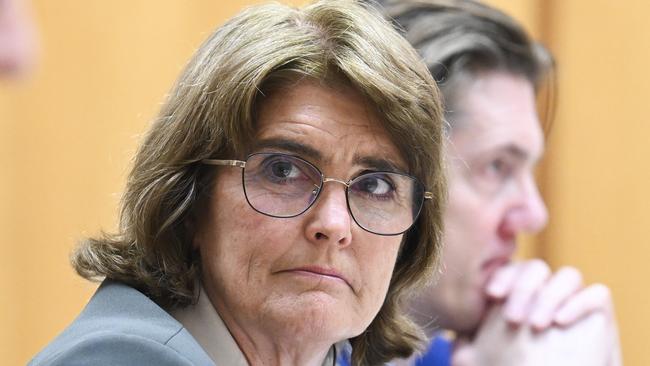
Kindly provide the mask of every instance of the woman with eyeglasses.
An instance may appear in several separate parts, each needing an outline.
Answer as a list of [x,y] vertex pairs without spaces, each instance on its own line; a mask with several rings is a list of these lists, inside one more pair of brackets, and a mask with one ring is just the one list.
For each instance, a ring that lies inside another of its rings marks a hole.
[[351,1],[322,1],[300,9],[275,4],[249,8],[223,25],[201,46],[181,76],[140,147],[124,193],[119,233],[85,241],[73,255],[73,266],[82,277],[104,281],[81,315],[55,340],[31,361],[35,365],[114,365],[121,364],[198,365],[335,365],[339,356],[351,352],[353,365],[374,365],[413,353],[423,335],[401,308],[405,295],[424,281],[438,261],[444,183],[441,150],[442,128],[441,108],[433,80],[410,46],[377,13]]

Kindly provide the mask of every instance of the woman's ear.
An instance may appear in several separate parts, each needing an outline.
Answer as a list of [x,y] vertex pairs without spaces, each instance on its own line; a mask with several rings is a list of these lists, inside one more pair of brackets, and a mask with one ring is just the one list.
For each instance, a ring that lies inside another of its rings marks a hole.
[[210,203],[211,191],[214,179],[214,176],[210,175],[207,179],[201,181],[197,184],[199,192],[194,202],[188,212],[183,224],[186,233],[187,233],[192,244],[192,248],[195,252],[200,250],[204,235],[204,222],[210,213]]
[[193,251],[197,251],[201,248],[202,227],[203,227],[201,218],[207,217],[206,216],[208,208],[207,202],[209,202],[208,187],[200,182],[196,182],[198,193],[187,212],[182,224],[185,231],[187,240],[191,242],[191,248]]
[[198,242],[199,233],[196,230],[198,226],[196,222],[196,219],[192,213],[183,221],[183,226],[186,233],[190,234],[191,245],[193,250],[197,250],[200,246]]

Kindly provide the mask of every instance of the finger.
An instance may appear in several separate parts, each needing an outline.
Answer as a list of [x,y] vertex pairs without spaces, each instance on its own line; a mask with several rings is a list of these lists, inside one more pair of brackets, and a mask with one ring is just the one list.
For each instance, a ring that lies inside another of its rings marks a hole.
[[610,357],[609,360],[608,366],[622,366],[622,359],[619,342],[618,340],[618,336],[617,331],[613,338],[613,344],[614,344],[612,352]]
[[508,264],[497,270],[490,279],[485,291],[488,296],[496,300],[502,300],[508,296],[522,268],[523,268],[522,263],[511,263],[513,264]]
[[534,300],[530,313],[529,322],[536,331],[544,330],[552,324],[554,315],[563,304],[571,300],[571,297],[580,291],[582,287],[582,275],[576,268],[570,267],[564,267],[559,270],[547,281],[545,285],[538,293]]
[[452,351],[450,366],[472,366],[477,364],[475,350],[471,343],[465,338],[459,338],[454,343],[454,347]]
[[612,312],[612,305],[611,294],[609,288],[602,284],[595,284],[585,288],[576,294],[555,313],[554,322],[561,326],[568,326],[573,324],[588,315],[596,311],[602,311],[611,319],[613,318]]
[[521,270],[521,274],[516,280],[513,286],[511,293],[506,300],[504,316],[510,323],[522,323],[529,311],[529,308],[538,291],[544,286],[551,272],[547,264],[540,260],[532,260],[525,263],[525,267]]

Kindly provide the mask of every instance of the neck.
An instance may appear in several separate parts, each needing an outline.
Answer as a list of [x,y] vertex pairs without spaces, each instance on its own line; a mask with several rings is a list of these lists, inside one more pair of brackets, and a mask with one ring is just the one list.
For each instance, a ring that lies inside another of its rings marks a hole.
[[313,347],[309,349],[302,347],[280,344],[276,339],[269,343],[269,338],[265,337],[251,337],[248,333],[233,332],[233,337],[239,346],[249,364],[253,366],[262,365],[268,366],[275,365],[297,365],[322,366],[333,346],[329,345],[322,347]]
[[241,326],[233,319],[228,316],[223,316],[223,320],[248,362],[250,366],[265,365],[263,366],[282,365],[294,365],[321,366],[332,348],[332,344],[328,342],[324,342],[319,344],[315,344],[308,342],[301,342],[296,335],[290,335],[290,339],[276,333],[272,335],[270,335]]

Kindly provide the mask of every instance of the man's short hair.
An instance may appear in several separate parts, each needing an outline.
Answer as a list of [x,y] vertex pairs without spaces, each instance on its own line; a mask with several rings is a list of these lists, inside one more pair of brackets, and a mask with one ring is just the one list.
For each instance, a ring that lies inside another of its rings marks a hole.
[[539,43],[532,40],[518,22],[509,16],[496,9],[472,0],[378,0],[383,12],[411,44],[417,49],[443,93],[448,110],[453,110],[459,84],[466,80],[484,72],[504,72],[526,78],[538,92],[545,82],[553,82],[554,60],[546,48]]

